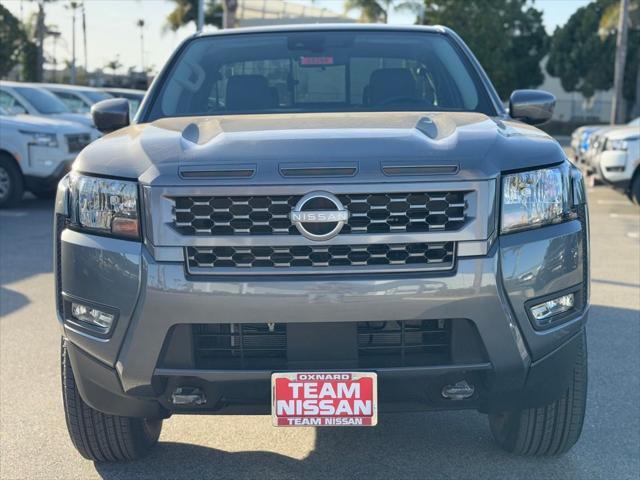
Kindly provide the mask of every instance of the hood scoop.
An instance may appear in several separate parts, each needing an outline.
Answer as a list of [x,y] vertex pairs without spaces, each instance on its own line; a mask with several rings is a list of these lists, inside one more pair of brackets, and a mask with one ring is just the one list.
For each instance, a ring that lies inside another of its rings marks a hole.
[[181,134],[183,139],[191,143],[196,144],[198,143],[200,135],[200,129],[196,123],[191,123],[186,126],[183,130]]
[[191,180],[214,179],[245,178],[251,178],[256,174],[256,164],[230,164],[228,165],[201,165],[183,166],[179,168],[179,176],[184,179]]
[[426,164],[408,164],[386,163],[382,163],[381,167],[384,174],[388,176],[425,176],[439,174],[443,174],[454,175],[458,173],[459,169],[459,165],[455,164],[442,164],[438,165]]
[[286,177],[352,177],[356,175],[358,171],[358,163],[347,163],[341,162],[340,164],[328,165],[319,164],[315,165],[311,164],[284,163],[279,165],[279,169],[281,176]]
[[436,123],[430,118],[425,116],[420,119],[417,124],[415,128],[428,137],[435,140],[438,136],[438,127]]

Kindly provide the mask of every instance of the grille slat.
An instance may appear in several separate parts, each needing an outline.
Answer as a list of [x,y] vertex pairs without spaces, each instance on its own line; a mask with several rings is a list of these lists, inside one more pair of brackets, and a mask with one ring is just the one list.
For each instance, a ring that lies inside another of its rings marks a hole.
[[[466,221],[466,191],[447,192],[424,192],[360,194],[342,194],[337,196],[350,213],[350,218],[343,228],[341,234],[404,232],[455,231],[461,229]],[[283,195],[281,196],[222,197],[208,196],[174,197],[173,226],[182,235],[218,236],[249,235],[300,235],[289,219],[289,213],[302,196],[298,195]]]
[[[422,320],[378,322],[357,322],[353,331],[357,338],[354,354],[357,354],[357,359],[353,361],[353,368],[376,368],[410,366],[444,365],[451,363],[451,319],[443,320]],[[232,370],[255,369],[284,369],[289,368],[287,324],[200,324],[192,326],[194,349],[195,369],[228,369]],[[322,359],[317,364],[322,367]]]
[[271,269],[285,269],[342,267],[409,266],[421,268],[433,267],[442,270],[454,268],[455,242],[450,242],[437,243],[387,244],[357,245],[260,247],[233,247],[229,246],[209,247],[186,247],[187,266],[191,273],[213,273],[221,268],[244,269],[266,268]]

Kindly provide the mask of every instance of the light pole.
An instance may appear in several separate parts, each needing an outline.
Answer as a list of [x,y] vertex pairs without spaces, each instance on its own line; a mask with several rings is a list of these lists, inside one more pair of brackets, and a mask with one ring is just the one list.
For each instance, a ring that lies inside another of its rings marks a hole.
[[70,84],[76,84],[76,10],[80,7],[79,3],[75,1],[71,1],[68,7],[72,13],[72,56],[70,68]]
[[197,32],[201,32],[203,30],[204,22],[204,0],[198,0],[197,22]]
[[58,74],[57,69],[58,71],[57,48],[57,44],[61,34],[59,31],[50,30],[48,33],[49,36],[53,38],[53,61],[54,67],[53,78],[54,82],[58,82]]
[[83,41],[84,65],[85,75],[88,79],[88,64],[87,41],[86,18],[85,5],[83,0],[82,7],[82,19]]
[[73,7],[72,14],[72,57],[71,68],[70,83],[75,85],[76,81],[76,25],[76,21],[75,8]]
[[611,113],[611,124],[623,123],[625,119],[623,93],[624,73],[627,53],[628,23],[628,10],[629,4],[628,0],[620,0],[620,10],[617,37],[614,72],[614,94]]
[[141,59],[141,69],[143,73],[145,70],[144,49],[144,29],[145,23],[144,19],[138,19],[136,24],[140,30],[140,37]]

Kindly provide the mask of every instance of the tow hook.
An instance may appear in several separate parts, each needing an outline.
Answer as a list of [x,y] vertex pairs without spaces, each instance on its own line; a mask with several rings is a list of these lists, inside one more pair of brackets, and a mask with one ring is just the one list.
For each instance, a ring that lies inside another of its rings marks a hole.
[[175,405],[202,405],[206,403],[206,397],[203,392],[199,388],[191,387],[178,387],[174,392],[171,397],[172,403]]
[[452,400],[462,400],[470,398],[474,394],[475,390],[474,386],[469,384],[464,380],[451,385],[447,385],[443,387],[442,392],[442,396],[447,399]]

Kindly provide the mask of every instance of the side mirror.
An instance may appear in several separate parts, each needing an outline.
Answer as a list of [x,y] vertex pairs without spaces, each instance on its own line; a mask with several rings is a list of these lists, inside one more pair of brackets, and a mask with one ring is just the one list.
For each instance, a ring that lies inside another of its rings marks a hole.
[[509,113],[511,117],[529,124],[536,125],[543,124],[552,118],[556,100],[555,96],[547,92],[539,90],[517,90],[512,93],[509,102]]
[[94,124],[99,131],[106,134],[127,126],[130,124],[129,104],[128,100],[121,98],[115,98],[99,101],[91,107],[91,113]]

